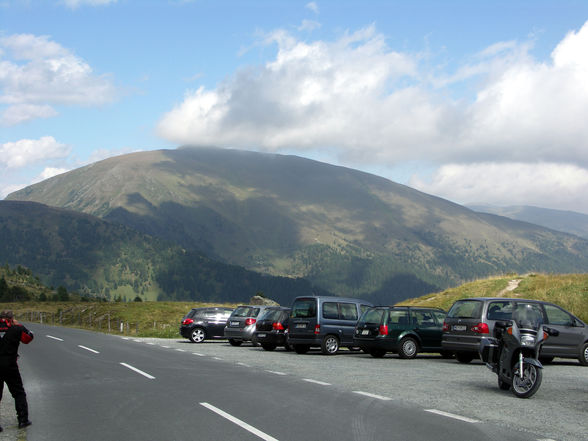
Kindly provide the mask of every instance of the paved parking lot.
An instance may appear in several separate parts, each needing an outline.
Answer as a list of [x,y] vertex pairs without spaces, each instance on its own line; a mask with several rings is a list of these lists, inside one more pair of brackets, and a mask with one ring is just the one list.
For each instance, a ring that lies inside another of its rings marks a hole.
[[133,339],[138,343],[148,343],[166,347],[170,350],[186,350],[204,357],[216,357],[218,362],[239,363],[245,368],[267,370],[269,375],[290,375],[327,382],[342,389],[367,392],[391,398],[397,401],[428,408],[433,408],[463,416],[538,434],[540,438],[561,441],[588,440],[588,367],[581,366],[577,361],[558,359],[545,367],[542,386],[536,395],[526,400],[516,398],[509,392],[501,391],[497,386],[497,377],[480,362],[464,365],[452,360],[445,360],[435,354],[418,356],[415,360],[403,360],[391,354],[382,359],[376,359],[366,354],[343,350],[337,356],[324,356],[314,350],[303,356],[279,348],[272,352],[246,344],[240,347],[233,347],[223,340],[193,344],[186,340],[144,339]]

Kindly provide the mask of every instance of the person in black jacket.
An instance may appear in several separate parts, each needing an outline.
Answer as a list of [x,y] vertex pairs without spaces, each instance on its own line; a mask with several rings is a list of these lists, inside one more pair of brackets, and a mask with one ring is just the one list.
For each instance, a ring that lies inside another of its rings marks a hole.
[[28,404],[17,362],[18,356],[18,349],[21,342],[27,344],[31,342],[34,338],[33,333],[15,320],[11,311],[2,311],[0,314],[0,400],[1,400],[5,382],[15,401],[15,406],[18,419],[18,427],[22,428],[32,424],[28,417]]

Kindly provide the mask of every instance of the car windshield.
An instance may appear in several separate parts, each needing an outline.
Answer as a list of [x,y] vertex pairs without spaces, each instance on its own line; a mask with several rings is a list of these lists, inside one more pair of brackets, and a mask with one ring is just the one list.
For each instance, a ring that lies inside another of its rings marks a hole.
[[255,317],[257,316],[259,312],[259,308],[257,308],[246,306],[240,306],[233,312],[232,317]]
[[456,302],[451,308],[447,316],[449,318],[466,318],[479,319],[481,316],[482,307],[483,303],[478,300],[465,300]]
[[386,310],[382,309],[375,309],[375,308],[367,311],[362,315],[357,325],[373,324],[380,325],[383,321]]
[[316,317],[316,300],[312,299],[303,299],[295,301],[292,307],[291,318],[312,318]]

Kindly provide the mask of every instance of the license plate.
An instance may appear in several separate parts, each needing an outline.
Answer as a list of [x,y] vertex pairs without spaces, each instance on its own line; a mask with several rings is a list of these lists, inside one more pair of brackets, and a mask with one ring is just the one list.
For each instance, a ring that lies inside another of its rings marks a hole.
[[302,323],[300,323],[296,325],[296,328],[306,328],[306,324]]
[[235,322],[231,322],[230,325],[233,326],[239,326],[239,322],[237,321],[233,321]]
[[366,329],[365,331],[364,329],[361,333],[361,335],[369,335],[370,333],[370,331]]
[[454,325],[452,329],[455,331],[465,331],[467,328],[467,326],[465,325]]
[[267,335],[265,333],[261,333],[256,335],[258,336],[256,337],[261,338],[265,338]]

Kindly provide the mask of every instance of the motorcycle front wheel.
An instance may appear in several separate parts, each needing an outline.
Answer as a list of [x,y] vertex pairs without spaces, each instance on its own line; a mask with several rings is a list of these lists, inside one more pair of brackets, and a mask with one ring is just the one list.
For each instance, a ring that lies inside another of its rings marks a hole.
[[525,363],[523,365],[523,375],[521,379],[518,364],[515,368],[513,374],[512,391],[515,396],[519,398],[528,398],[535,394],[541,385],[542,377],[542,370],[534,365]]

